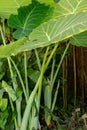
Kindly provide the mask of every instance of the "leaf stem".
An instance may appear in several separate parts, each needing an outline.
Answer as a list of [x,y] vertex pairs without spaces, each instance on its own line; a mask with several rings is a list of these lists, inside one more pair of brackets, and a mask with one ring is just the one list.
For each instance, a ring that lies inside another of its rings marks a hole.
[[0,26],[0,30],[3,42],[4,46],[6,45],[5,40],[2,29],[1,24]]
[[41,65],[40,60],[37,49],[34,49],[37,61],[37,62],[39,69],[40,71],[41,69]]
[[[36,94],[40,83],[41,86],[42,78],[42,77],[46,70],[49,64],[52,57],[58,46],[58,45],[59,44],[55,45],[54,49],[52,51],[50,56],[49,57],[47,63],[46,60],[47,54],[45,54],[45,55],[42,66],[41,72],[37,82],[28,100],[27,105],[24,112],[21,126],[20,130],[26,130],[28,123],[29,118],[31,109],[32,108],[32,104],[34,100]],[[38,97],[39,102],[40,100],[41,94],[40,96],[41,92],[40,94],[41,90],[41,88],[39,88]],[[49,47],[47,47],[46,53],[48,53]],[[46,65],[45,63],[46,61]],[[44,66],[45,65],[47,66]]]
[[46,70],[50,62],[52,57],[56,50],[59,44],[60,43],[56,43],[48,59],[45,65],[45,70]]
[[51,72],[51,78],[50,79],[52,80],[50,80],[52,84],[52,82],[54,74],[55,62],[56,62],[55,58],[55,54],[53,57],[52,67]]
[[27,69],[27,52],[24,52],[24,66],[25,74],[25,78],[26,90],[27,96],[29,99],[29,93],[28,82]]
[[10,56],[10,59],[12,63],[13,64],[16,71],[19,77],[23,90],[26,102],[27,104],[28,98],[25,87],[23,81],[23,80],[19,71],[15,63]]
[[63,60],[65,56],[70,44],[68,43],[65,49],[60,61],[56,71],[52,82],[51,91],[53,90],[53,87],[58,73],[61,66]]
[[45,71],[44,68],[45,70],[45,63],[47,58],[49,47],[49,45],[46,50],[45,54],[42,65],[41,72],[41,77],[39,85],[38,98],[39,103],[40,102],[41,96],[42,83],[43,75]]
[[54,93],[54,97],[51,110],[53,112],[56,102],[58,93],[58,91],[60,84],[60,80],[58,80],[58,82],[55,94]]

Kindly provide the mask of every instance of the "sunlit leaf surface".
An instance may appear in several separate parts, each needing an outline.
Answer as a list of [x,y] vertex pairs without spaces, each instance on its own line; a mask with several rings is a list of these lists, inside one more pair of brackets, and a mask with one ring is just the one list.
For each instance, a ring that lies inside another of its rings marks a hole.
[[54,17],[58,18],[59,17],[63,17],[68,15],[73,14],[75,15],[76,13],[83,12],[87,12],[87,0],[61,0],[57,3],[59,4],[56,4],[54,14],[53,18]]
[[31,0],[0,0],[0,17],[7,18],[12,14],[17,14],[17,10],[20,6],[24,6],[30,4],[31,2]]

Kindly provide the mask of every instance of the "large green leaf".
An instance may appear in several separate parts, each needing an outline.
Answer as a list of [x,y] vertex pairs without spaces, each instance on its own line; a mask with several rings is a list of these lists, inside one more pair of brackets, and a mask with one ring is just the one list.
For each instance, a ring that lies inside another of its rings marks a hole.
[[11,14],[17,14],[17,10],[20,6],[24,6],[27,5],[31,3],[31,0],[0,0],[0,17],[8,18]]
[[73,14],[75,15],[76,13],[83,12],[87,12],[87,0],[59,0],[61,1],[57,4],[56,4],[54,12],[54,16],[52,17],[58,17],[63,16],[63,17],[68,15]]
[[87,13],[85,12],[81,12],[81,13],[74,15],[68,15],[67,17],[63,17],[59,19],[59,17],[57,20],[53,20],[49,21],[46,23],[44,23],[38,27],[34,30],[33,31],[30,35],[29,37],[29,41],[28,39],[26,43],[26,39],[23,40],[23,39],[18,42],[14,42],[13,44],[8,44],[10,45],[0,47],[0,58],[5,57],[12,55],[14,55],[22,51],[25,51],[34,49],[39,47],[43,47],[49,45],[53,43],[59,42],[81,32],[85,32],[83,31],[87,30]]
[[[30,36],[29,36],[29,40],[26,42],[26,40],[24,40],[24,42],[23,41],[21,42],[21,40],[17,42],[14,42],[13,44],[9,44],[9,45],[3,47],[4,46],[0,47],[0,58],[7,57],[8,56],[14,55],[22,51],[27,51],[27,50],[31,50],[39,47],[43,47],[52,44],[53,43],[59,42],[63,40],[72,37],[74,35],[78,34],[87,30],[87,12],[86,12],[86,7],[85,7],[86,2],[84,0],[82,1],[82,0],[80,0],[81,3],[82,3],[82,5],[80,5],[80,2],[79,5],[78,4],[79,1],[77,1],[77,8],[76,7],[74,13],[71,13],[70,14],[68,13],[68,14],[66,14],[66,16],[63,17],[61,17],[55,20],[50,20],[50,21],[48,21],[48,22],[44,23],[35,29],[33,30],[33,32],[30,34]],[[78,8],[78,11],[77,12],[75,12],[76,10]],[[69,7],[67,6],[67,10]],[[79,6],[80,5],[80,8],[78,8]],[[62,0],[58,4],[62,1],[64,1]],[[76,0],[73,1],[76,2]],[[63,11],[62,14],[63,14]],[[80,12],[78,13],[78,12]],[[69,0],[68,0],[69,1]],[[85,3],[85,4],[84,3]],[[66,7],[66,6],[65,6]],[[63,9],[62,9],[63,10]],[[82,12],[81,12],[82,11]]]
[[76,35],[71,38],[70,39],[70,43],[77,46],[82,46],[87,47],[87,31],[81,33],[77,35]]
[[[22,6],[28,5],[28,4],[32,3],[33,0],[5,0],[7,1],[3,0],[0,0],[0,17],[6,18],[10,18],[8,17],[12,14],[17,14],[17,9]],[[37,1],[41,3],[46,3],[44,4],[54,6],[55,5],[55,1],[54,3],[55,0],[37,0]],[[58,2],[60,0],[56,0]]]
[[[40,23],[44,22],[46,18],[47,15],[49,15],[49,9],[50,7],[43,4],[41,4],[35,0],[28,6],[22,7],[18,9],[18,15],[11,15],[8,21],[8,25],[12,28],[18,29],[13,33],[14,38],[18,39],[24,36],[28,36],[32,30],[36,27],[40,25]],[[51,10],[50,10],[51,12],[53,11]]]

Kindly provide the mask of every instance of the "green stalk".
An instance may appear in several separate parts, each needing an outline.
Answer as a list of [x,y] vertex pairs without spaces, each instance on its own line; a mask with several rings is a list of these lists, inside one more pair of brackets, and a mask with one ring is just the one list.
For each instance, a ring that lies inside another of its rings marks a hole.
[[56,59],[55,61],[55,56],[53,56],[53,60],[51,72],[51,84],[53,79],[54,73],[55,63]]
[[[43,61],[42,68],[42,79],[40,81],[39,86],[38,90],[39,88],[38,95],[38,99],[39,105],[40,107],[41,94],[42,86],[42,82],[44,73],[46,70],[49,64],[51,59],[52,59],[53,55],[55,52],[58,46],[58,44],[57,44],[52,51],[49,57],[47,59],[48,54],[49,46],[48,46],[46,51],[45,54]],[[47,62],[46,63],[46,61],[47,61]],[[39,111],[39,110],[38,109],[38,111]]]
[[[20,98],[16,100],[16,105],[17,113],[18,117],[17,115],[18,121],[18,126],[22,125],[21,124],[21,98],[22,100],[21,96]],[[8,62],[11,76],[12,82],[14,89],[15,91],[17,87],[15,83],[14,82],[13,77],[13,73],[11,63],[9,58],[8,57]]]
[[[39,56],[37,50],[35,49],[35,55],[36,55],[37,62],[39,69],[41,71],[41,79],[39,83],[39,87],[38,87],[38,94],[36,98],[36,107],[34,106],[34,109],[37,109],[36,111],[38,111],[39,114],[39,107],[40,107],[41,91],[42,90],[42,80],[43,80],[43,75],[44,75],[44,66],[46,61],[46,58],[48,54],[49,47],[47,47],[46,52],[43,60],[42,67],[41,67],[41,63],[40,62]],[[31,120],[34,120],[34,124],[33,123],[30,123],[31,124],[31,128],[29,127],[30,129],[34,127],[35,129],[38,129],[38,125],[35,124],[38,124],[38,118],[39,118],[39,115],[35,116],[35,114],[34,114],[34,117],[30,117],[31,118]],[[33,108],[32,109],[33,109]],[[35,112],[36,113],[36,112]],[[33,119],[32,119],[33,118]],[[31,121],[30,121],[31,122]],[[35,125],[35,126],[34,125]]]
[[57,98],[59,86],[60,86],[60,80],[59,80],[57,85],[56,92],[55,92],[53,101],[51,110],[53,113],[53,109],[54,110]]
[[1,25],[0,26],[0,30],[3,42],[4,46],[6,45],[4,36]]
[[[14,106],[11,98],[10,97],[9,95],[10,106],[11,105],[12,112],[14,112]],[[14,117],[14,121],[15,129],[17,130],[18,128],[16,117]]]
[[42,84],[43,76],[44,72],[45,64],[47,58],[49,47],[49,45],[46,50],[46,51],[43,61],[41,71],[41,77],[42,77],[39,84],[38,96],[38,100],[40,103],[41,95]]
[[24,53],[24,66],[25,74],[25,78],[26,90],[27,96],[29,99],[29,93],[28,82],[27,69],[27,55],[25,51]]
[[63,94],[63,108],[66,109],[66,104],[65,97],[66,99],[65,94],[65,80],[64,82],[65,76],[65,67],[66,69],[65,59],[62,64],[62,75],[63,79],[62,82],[63,90],[62,88],[63,92],[62,90]]
[[15,91],[16,89],[16,87],[13,80],[13,72],[10,60],[11,59],[7,58],[9,67],[10,72],[13,85],[14,89]]
[[[45,86],[44,91],[44,102],[45,108],[46,106],[49,110],[50,109],[52,104],[50,103],[52,103],[51,98],[52,100],[51,94],[52,96],[51,85],[53,78],[54,74],[55,62],[55,58],[53,55],[53,60],[52,64],[51,75],[50,81],[47,82],[49,83]],[[45,109],[45,120],[48,127],[51,123],[51,116],[49,112]]]
[[41,65],[38,53],[37,49],[34,49],[37,61],[37,62],[39,69],[40,71],[41,69]]
[[[52,91],[51,93],[51,87],[49,83],[47,86],[45,86],[44,90],[45,88],[44,93],[44,98],[45,106],[49,108],[50,110],[51,106],[51,97],[52,99],[51,95]],[[50,61],[52,58],[58,46],[58,45],[59,44],[55,45],[50,55],[47,60],[46,64],[44,66],[45,72],[47,68],[47,67],[50,62]],[[48,126],[50,125],[51,121],[51,117],[49,113],[49,111],[48,113],[45,109],[45,120]],[[52,75],[51,76],[53,76],[54,70],[54,63],[52,67],[53,67],[52,70],[53,68],[52,72]],[[54,77],[50,77],[52,78]]]
[[53,91],[53,87],[58,73],[60,68],[65,56],[67,51],[69,47],[69,43],[68,43],[62,56],[58,66],[53,79],[51,88]]
[[26,102],[27,104],[28,99],[25,87],[23,81],[23,80],[19,71],[15,63],[10,56],[10,59],[12,63],[13,64],[16,71],[19,77],[23,90]]
[[28,121],[29,119],[30,113],[32,106],[32,104],[33,102],[38,89],[40,80],[41,80],[41,75],[40,73],[40,77],[39,77],[37,82],[32,92],[29,97],[26,108],[25,109],[23,117],[21,126],[20,130],[26,130],[27,128]]
[[45,70],[46,70],[50,62],[52,57],[53,57],[53,55],[55,52],[59,44],[56,43],[48,59],[45,65]]
[[[44,72],[45,63],[46,61],[49,49],[49,45],[46,50],[46,53],[45,53],[42,65],[41,72],[41,78],[39,83],[38,92],[37,101],[38,105],[37,108],[39,114],[40,104],[41,96],[42,88],[42,84]],[[38,121],[39,115],[36,121],[37,121],[38,124]]]
[[29,126],[29,130],[32,130],[34,125],[35,112],[35,106],[33,105],[32,107],[30,120]]
[[[38,96],[38,100],[40,103],[41,95],[42,83],[43,75],[47,68],[52,58],[54,53],[56,50],[58,46],[58,44],[56,44],[53,49],[49,57],[47,58],[49,47],[48,45],[44,58],[42,66],[42,78],[40,82]],[[46,61],[47,59],[47,63]],[[46,63],[45,64],[45,62],[46,62]]]
[[[50,80],[47,81],[47,85],[44,86],[44,106],[48,108],[49,110],[51,107],[52,103],[52,99],[51,95],[52,97],[51,85],[53,78],[54,74],[55,62],[55,56],[53,56],[53,57],[52,61],[53,59],[52,64],[51,73]],[[44,110],[45,114],[45,121],[48,127],[51,123],[51,115],[47,110],[47,109]]]
[[16,103],[17,115],[18,127],[19,129],[21,125],[21,119],[22,121],[21,116],[21,105],[22,97],[21,97],[17,99]]
[[[28,100],[27,105],[25,109],[23,117],[21,126],[20,130],[26,130],[27,128],[29,118],[31,109],[32,108],[32,104],[34,100],[36,94],[39,86],[39,84],[42,80],[42,77],[46,70],[49,64],[52,57],[58,46],[58,44],[56,44],[50,55],[46,64],[46,66],[42,67],[41,73],[35,86]],[[40,96],[38,92],[38,99],[40,99]],[[45,60],[44,58],[43,65],[45,61]],[[49,48],[48,47],[48,49],[49,49]],[[40,91],[40,90],[39,89],[39,91]]]

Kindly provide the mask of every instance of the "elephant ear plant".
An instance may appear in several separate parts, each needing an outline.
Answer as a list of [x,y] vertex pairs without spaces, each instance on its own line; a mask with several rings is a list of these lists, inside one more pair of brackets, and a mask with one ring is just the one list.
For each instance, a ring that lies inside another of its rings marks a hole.
[[[46,71],[51,60],[56,52],[59,45],[62,41],[66,40],[67,45],[59,64],[56,72],[52,73],[49,86],[46,86],[44,92],[44,105],[53,112],[56,101],[57,94],[56,92],[53,100],[52,97],[52,92],[55,81],[56,78],[61,65],[65,55],[70,43],[74,45],[83,46],[87,46],[87,35],[87,1],[85,0],[72,0],[74,1],[69,0],[65,1],[65,0],[56,1],[52,0],[43,0],[43,2],[40,0],[22,0],[24,1],[16,0],[15,1],[7,0],[5,3],[5,0],[1,0],[0,3],[0,12],[1,22],[2,20],[0,27],[1,36],[3,41],[3,45],[0,46],[0,59],[5,58],[7,59],[11,77],[12,81],[12,84],[14,92],[15,93],[17,89],[17,81],[16,77],[14,80],[14,74],[13,67],[14,67],[16,71],[22,87],[23,92],[19,98],[15,97],[15,100],[16,108],[14,106],[11,94],[8,93],[11,106],[13,112],[16,109],[17,113],[17,117],[14,117],[14,121],[15,129],[18,130],[25,130],[38,129],[39,119],[40,103],[42,90],[44,74]],[[31,51],[32,49],[34,53],[35,53],[37,61],[38,66],[40,73],[37,81],[31,93],[29,90],[30,87],[28,83],[28,75],[27,70],[28,66],[27,51]],[[23,53],[24,57],[24,73],[25,81],[23,81],[23,79],[19,70],[15,62],[14,61],[12,56],[16,56],[19,52],[19,54]],[[6,30],[6,26],[10,26],[8,27],[13,30],[12,33],[12,37],[14,41],[7,44],[5,39]],[[37,48],[39,49],[44,48],[45,46],[45,51],[43,59],[43,61],[40,61],[40,58],[38,54]],[[49,113],[45,111],[45,118],[47,125],[49,125],[51,120]],[[23,97],[25,97],[25,108],[23,112],[22,110],[22,105],[21,103],[24,99]],[[58,81],[58,84],[57,89],[58,91],[60,81]],[[1,85],[6,84],[4,80]],[[22,117],[21,115],[21,110],[23,113]],[[46,98],[49,98],[47,102]],[[4,21],[5,18],[5,23]],[[7,19],[7,24],[6,22]]]

